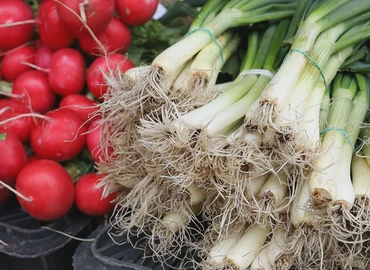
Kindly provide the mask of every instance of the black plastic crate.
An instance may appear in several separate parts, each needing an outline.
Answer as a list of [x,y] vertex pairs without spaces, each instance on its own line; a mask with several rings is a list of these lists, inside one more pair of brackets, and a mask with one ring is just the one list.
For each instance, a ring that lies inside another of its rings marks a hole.
[[[108,233],[111,225],[101,226],[88,237],[96,239],[91,242],[84,242],[76,250],[73,260],[73,265],[75,270],[123,270],[148,270],[177,269],[186,261],[180,258],[168,260],[165,265],[155,261],[149,256],[148,252],[144,253],[145,243],[140,238],[130,237],[130,241],[132,244],[126,243],[118,246],[111,238]],[[120,241],[124,240],[128,236],[122,235]],[[136,248],[131,247],[134,244]]]
[[78,237],[85,237],[93,231],[97,226],[97,219],[83,215],[77,210],[73,208],[67,215],[60,219],[52,222],[41,222],[33,218],[23,211],[13,197],[9,202],[4,205],[0,206],[0,240],[6,244],[0,244],[0,270],[73,270],[72,261],[72,257],[78,246],[81,242],[55,232],[42,228],[44,226]]

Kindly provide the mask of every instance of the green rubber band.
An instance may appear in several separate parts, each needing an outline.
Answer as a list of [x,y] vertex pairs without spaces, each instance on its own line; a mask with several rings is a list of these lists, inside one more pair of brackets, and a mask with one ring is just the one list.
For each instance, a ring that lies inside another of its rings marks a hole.
[[79,160],[78,163],[83,165],[83,166],[85,170],[83,173],[83,175],[87,174],[87,173],[91,172],[92,166],[94,163],[95,162],[90,162],[89,165],[86,165],[86,163],[82,161]]
[[356,147],[354,152],[356,153],[360,150],[362,149],[365,144],[366,143],[362,142],[360,144],[359,143],[357,147]]
[[225,63],[223,52],[223,49],[219,42],[218,42],[216,38],[210,30],[206,28],[198,27],[200,28],[196,28],[189,32],[184,35],[187,36],[199,30],[205,31],[212,39],[216,44],[219,48],[223,64],[224,63]]
[[328,85],[323,70],[319,64],[304,51],[297,49],[293,49],[290,51],[294,52],[298,52],[302,54],[311,62],[317,67],[319,71],[321,76],[323,79],[326,90],[328,91]]
[[356,151],[355,147],[347,134],[343,129],[339,128],[325,128],[324,130],[320,132],[320,136],[321,135],[329,131],[336,131],[340,132],[351,145],[354,152]]

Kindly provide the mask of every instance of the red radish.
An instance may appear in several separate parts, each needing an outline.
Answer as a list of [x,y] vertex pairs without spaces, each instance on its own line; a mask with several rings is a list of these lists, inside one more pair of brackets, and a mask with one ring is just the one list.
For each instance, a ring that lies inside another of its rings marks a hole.
[[87,97],[83,95],[77,94],[73,94],[75,95],[69,95],[62,98],[59,105],[60,108],[66,107],[76,112],[82,117],[84,121],[88,120],[98,108],[95,102]]
[[0,180],[10,185],[14,185],[16,180],[17,176],[21,170],[27,163],[27,154],[25,149],[23,145],[16,135],[8,132],[0,133],[0,162],[1,166],[0,175]]
[[17,194],[17,199],[26,212],[36,219],[43,221],[51,221],[63,217],[72,207],[74,200],[75,191],[71,176],[68,173],[59,163],[51,160],[41,159],[28,164],[22,169],[17,178],[15,187],[17,191],[23,195],[22,197]]
[[50,63],[49,74],[49,84],[52,90],[56,93],[63,96],[80,93],[83,89],[85,84],[85,64],[84,59],[82,55],[78,50],[70,48],[64,48],[57,51],[52,55]]
[[4,204],[10,197],[10,193],[8,189],[0,185],[0,205]]
[[107,158],[112,158],[113,156],[113,147],[107,147],[107,149],[102,149],[100,142],[102,127],[100,124],[101,119],[98,119],[93,122],[90,125],[87,132],[86,142],[87,146],[88,149],[94,162],[107,161]]
[[35,32],[35,25],[34,14],[30,6],[21,0],[0,0],[0,25],[4,25],[0,29],[0,49],[11,49],[21,45],[31,40]]
[[35,60],[36,48],[32,46],[26,46],[18,49],[14,50],[9,53],[4,57],[2,62],[1,69],[4,79],[11,82],[15,80],[18,75],[28,70],[32,70],[32,67],[24,64],[23,62],[34,64]]
[[[29,116],[25,117],[21,115],[27,114],[31,112],[29,108],[25,105],[15,100],[5,99],[0,99],[0,111],[2,111],[0,114],[0,129],[5,131],[10,132],[15,135],[20,139],[22,143],[26,143],[29,139],[30,133],[32,128],[34,124],[33,119]],[[14,118],[13,120],[6,122],[4,121]]]
[[160,0],[115,0],[115,8],[120,20],[124,23],[128,25],[141,25],[147,22],[152,18],[156,11]]
[[108,88],[105,81],[103,74],[107,73],[111,70],[118,70],[124,72],[129,69],[134,67],[134,65],[130,59],[123,55],[114,53],[115,54],[108,54],[106,58],[102,56],[95,59],[92,63],[88,69],[86,77],[87,84],[89,89],[94,95],[101,100],[104,98],[102,96],[107,92]]
[[56,8],[56,1],[43,1],[40,5],[38,9],[38,33],[40,38],[43,43],[51,48],[56,49],[64,48],[68,47],[73,44],[76,39],[76,37],[63,23],[60,18]]
[[45,116],[49,119],[39,119],[37,123],[31,131],[30,142],[31,147],[36,155],[41,158],[51,159],[60,162],[71,159],[77,156],[85,146],[86,140],[86,136],[82,134],[88,129],[83,124],[83,118],[77,113],[67,108],[60,108],[50,111]]
[[41,45],[37,50],[35,56],[35,65],[43,69],[49,69],[50,65],[51,58],[53,54],[55,51],[49,47],[45,45]]
[[32,111],[44,114],[53,108],[56,99],[55,94],[51,89],[48,82],[48,75],[43,72],[36,70],[30,70],[32,71],[27,71],[19,75],[16,79],[13,86],[12,93],[15,97],[14,98],[20,101],[26,105],[31,107]]
[[96,37],[101,43],[104,47],[105,51],[104,51],[90,34],[83,35],[79,39],[79,43],[83,51],[91,56],[103,55],[106,53],[114,52],[117,53],[125,53],[129,47],[131,40],[131,34],[130,29],[119,20],[117,18],[113,18],[109,23],[103,30],[96,34]]
[[97,188],[100,180],[104,175],[101,175],[93,173],[89,173],[81,177],[77,182],[75,188],[76,192],[75,201],[77,208],[83,213],[87,215],[96,216],[101,215],[108,214],[113,211],[115,205],[112,201],[117,197],[118,193],[116,192],[110,194],[103,199],[103,187]]
[[95,33],[97,33],[105,28],[105,27],[114,16],[114,0],[57,0],[57,10],[60,18],[67,27],[78,37],[85,34],[90,33],[85,26],[84,23]]

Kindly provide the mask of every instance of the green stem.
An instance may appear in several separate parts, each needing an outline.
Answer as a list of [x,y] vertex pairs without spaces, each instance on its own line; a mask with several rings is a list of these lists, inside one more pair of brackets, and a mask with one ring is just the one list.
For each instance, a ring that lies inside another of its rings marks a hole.
[[92,164],[90,163],[89,165],[83,162],[83,161],[74,160],[69,162],[64,166],[64,167],[72,178],[74,183],[76,183],[80,177],[84,175],[90,171],[91,167]]
[[258,36],[259,36],[257,31],[252,31],[248,36],[248,42],[247,51],[243,60],[243,62],[240,70],[241,72],[247,70],[251,69],[251,67],[254,61],[255,57],[257,53],[258,47]]
[[345,3],[339,6],[331,12],[322,18],[319,22],[323,30],[330,28],[340,23],[350,19],[355,18],[359,15],[364,13],[370,10],[370,2],[361,0],[354,0],[350,1],[344,0],[336,1],[338,0],[330,0],[329,3],[334,5],[341,3]]
[[[263,75],[260,75],[257,81],[251,89],[239,100],[223,111],[217,114],[213,120],[207,124],[207,133],[210,135],[215,135],[226,128],[229,124],[234,122],[243,117],[260,95],[265,87],[270,82],[271,78]],[[281,42],[288,28],[290,20],[287,19],[280,22],[279,25],[272,25],[265,31],[261,40],[255,62],[251,67],[255,69],[263,68],[271,71],[281,46]],[[244,78],[241,82],[248,80],[248,78]]]
[[207,19],[208,18],[216,16],[214,15],[220,12],[220,11],[228,1],[226,0],[210,0],[206,2],[206,3],[201,9],[199,13],[197,15],[193,20],[191,25],[189,29],[189,32],[193,30],[202,26]]
[[13,83],[5,81],[0,81],[0,91],[4,93],[10,94],[12,93]]
[[356,32],[350,35],[349,34],[347,38],[344,38],[337,42],[333,47],[333,52],[337,52],[343,50],[343,49],[353,45],[370,38],[370,26],[367,26],[360,31],[356,31]]

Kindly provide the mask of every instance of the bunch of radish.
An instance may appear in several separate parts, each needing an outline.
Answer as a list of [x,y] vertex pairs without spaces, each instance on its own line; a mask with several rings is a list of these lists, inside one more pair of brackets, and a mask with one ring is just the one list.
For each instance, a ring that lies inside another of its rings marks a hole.
[[98,146],[100,134],[99,117],[97,113],[98,105],[107,89],[104,74],[113,70],[126,71],[135,66],[126,54],[131,42],[130,28],[144,24],[152,18],[158,6],[158,0],[145,1],[131,0],[38,0],[38,6],[31,6],[22,0],[0,0],[0,176],[0,204],[5,203],[12,193],[16,194],[17,199],[24,210],[38,220],[49,221],[63,217],[74,205],[83,213],[89,215],[102,215],[110,213],[114,209],[115,192],[103,197],[103,188],[96,187],[104,175],[98,174],[94,168],[94,163],[105,158]]

